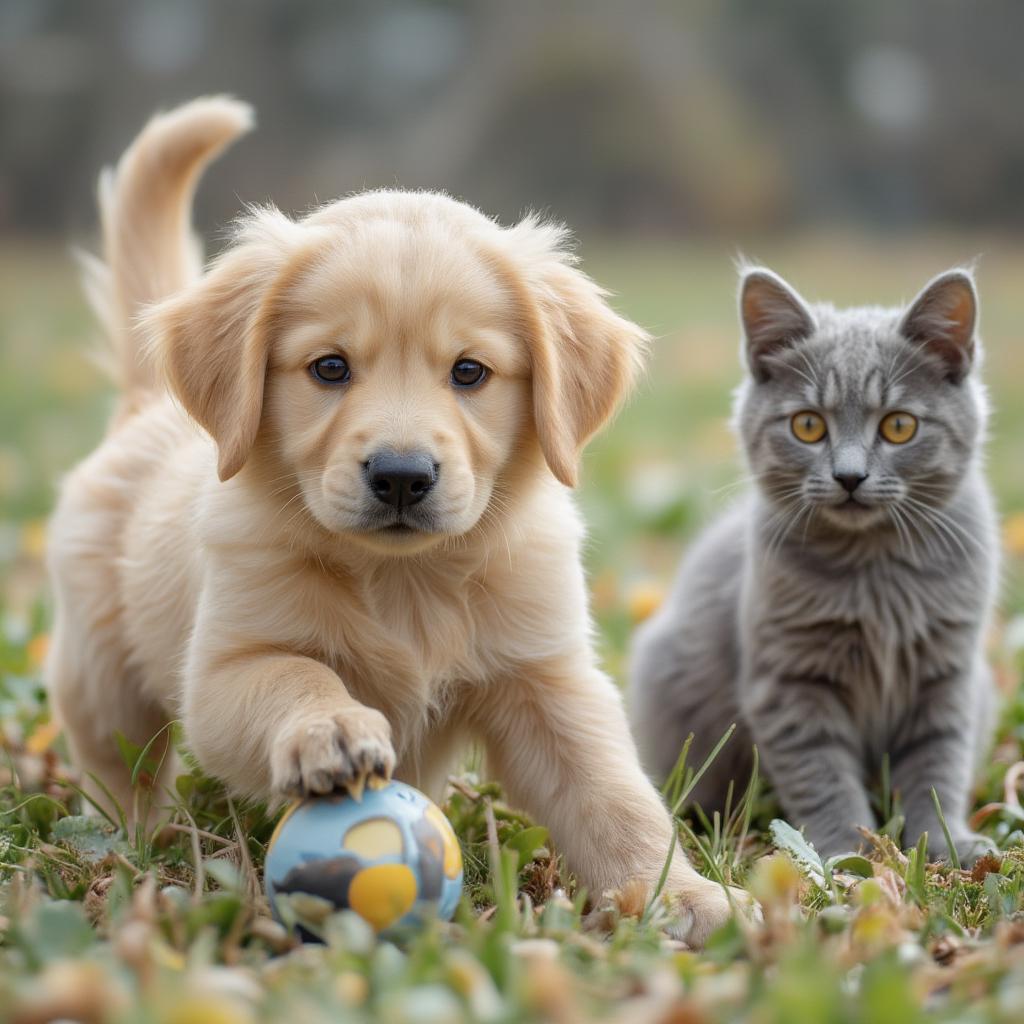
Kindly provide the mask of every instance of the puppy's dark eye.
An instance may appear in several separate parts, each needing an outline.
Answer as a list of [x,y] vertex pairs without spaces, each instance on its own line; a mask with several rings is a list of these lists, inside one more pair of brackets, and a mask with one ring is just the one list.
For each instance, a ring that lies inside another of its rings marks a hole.
[[477,361],[469,359],[460,359],[453,365],[450,378],[452,385],[461,388],[470,388],[481,384],[486,377],[488,372],[485,366]]
[[351,376],[350,369],[345,359],[339,356],[328,356],[317,359],[310,365],[309,369],[314,378],[324,383],[331,384],[342,384],[347,383]]

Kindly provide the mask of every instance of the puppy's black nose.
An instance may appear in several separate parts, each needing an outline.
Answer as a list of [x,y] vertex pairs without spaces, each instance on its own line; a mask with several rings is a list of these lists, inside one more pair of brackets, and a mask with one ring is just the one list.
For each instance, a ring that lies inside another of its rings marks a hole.
[[371,457],[366,466],[367,478],[370,488],[379,500],[398,509],[412,505],[422,500],[433,487],[437,477],[437,466],[429,456],[420,453],[402,454],[391,452],[381,452]]
[[852,495],[863,481],[867,478],[868,474],[852,473],[833,473],[834,479],[840,483],[848,493]]

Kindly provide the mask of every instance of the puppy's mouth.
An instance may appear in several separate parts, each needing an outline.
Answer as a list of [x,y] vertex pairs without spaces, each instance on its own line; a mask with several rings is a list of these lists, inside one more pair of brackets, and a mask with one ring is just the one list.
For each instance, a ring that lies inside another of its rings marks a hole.
[[378,528],[377,532],[389,535],[395,535],[412,534],[421,532],[419,528],[407,522],[400,521]]
[[365,517],[362,527],[363,531],[376,536],[399,539],[404,537],[425,536],[437,532],[431,517],[416,513],[411,510],[403,510],[395,513]]

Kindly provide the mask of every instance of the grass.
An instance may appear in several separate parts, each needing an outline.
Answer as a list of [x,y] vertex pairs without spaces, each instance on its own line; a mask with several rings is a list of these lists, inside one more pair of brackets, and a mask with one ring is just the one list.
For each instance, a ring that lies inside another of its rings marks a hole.
[[[1016,792],[1024,770],[1024,700],[1018,688],[1024,642],[1024,476],[1018,450],[1024,431],[1024,352],[1015,340],[1024,247],[955,237],[872,239],[844,236],[787,239],[757,248],[809,295],[841,302],[895,302],[913,292],[932,272],[987,249],[980,277],[989,379],[996,411],[989,464],[1006,522],[1007,558],[1002,608],[990,647],[1005,702],[996,746],[977,788],[975,822],[1002,850],[970,872],[928,862],[924,846],[903,854],[893,840],[900,822],[898,802],[883,779],[877,801],[883,828],[869,839],[867,855],[823,861],[785,821],[759,779],[735,796],[728,814],[709,820],[686,803],[700,765],[681,763],[665,791],[680,820],[679,843],[704,872],[750,888],[764,907],[764,922],[730,924],[698,955],[666,938],[662,903],[628,890],[601,899],[589,914],[542,828],[504,805],[498,786],[467,771],[455,780],[445,808],[463,845],[467,895],[456,921],[380,943],[351,915],[323,922],[325,945],[298,947],[261,905],[260,869],[273,823],[260,806],[235,805],[195,768],[177,780],[171,829],[139,835],[85,811],[61,737],[55,735],[38,679],[49,619],[40,564],[54,479],[99,438],[108,400],[102,379],[83,355],[92,331],[67,261],[46,246],[0,247],[0,936],[0,1020],[153,1022],[348,1021],[743,1021],[813,1024],[820,1022],[1019,1021],[1024,1013],[1024,813]],[[603,656],[620,679],[629,631],[657,603],[685,540],[728,501],[728,488],[741,474],[726,423],[737,370],[731,250],[706,244],[673,248],[597,246],[587,268],[619,293],[619,306],[659,333],[652,370],[637,399],[587,453],[582,501],[592,531],[588,559]],[[124,748],[128,763],[142,765],[148,752]]]

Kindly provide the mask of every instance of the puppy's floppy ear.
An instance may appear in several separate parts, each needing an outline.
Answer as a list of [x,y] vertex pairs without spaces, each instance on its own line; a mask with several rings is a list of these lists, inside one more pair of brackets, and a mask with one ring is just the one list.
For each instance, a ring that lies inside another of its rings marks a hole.
[[781,350],[809,336],[816,327],[813,317],[803,300],[782,278],[766,268],[752,267],[745,271],[741,279],[739,294],[740,318],[744,333],[746,360],[756,380],[762,381],[768,379],[770,358]]
[[972,275],[964,269],[954,269],[941,274],[928,283],[914,300],[901,322],[900,331],[907,339],[922,344],[942,361],[951,380],[958,383],[967,375],[973,363],[977,346],[975,335],[978,313],[978,300]]
[[605,301],[606,292],[573,265],[575,260],[566,249],[567,232],[562,226],[543,224],[531,216],[507,232],[521,277],[525,284],[524,334],[530,350],[534,423],[543,455],[554,476],[567,487],[577,485],[579,457],[588,440],[610,419],[629,391],[643,361],[649,335],[638,326],[616,314]]
[[190,416],[211,435],[218,447],[218,476],[227,481],[242,468],[255,441],[260,422],[274,308],[275,282],[296,247],[301,227],[274,209],[258,211],[241,224],[233,243],[204,276],[144,312],[140,322],[150,350],[168,386]]

